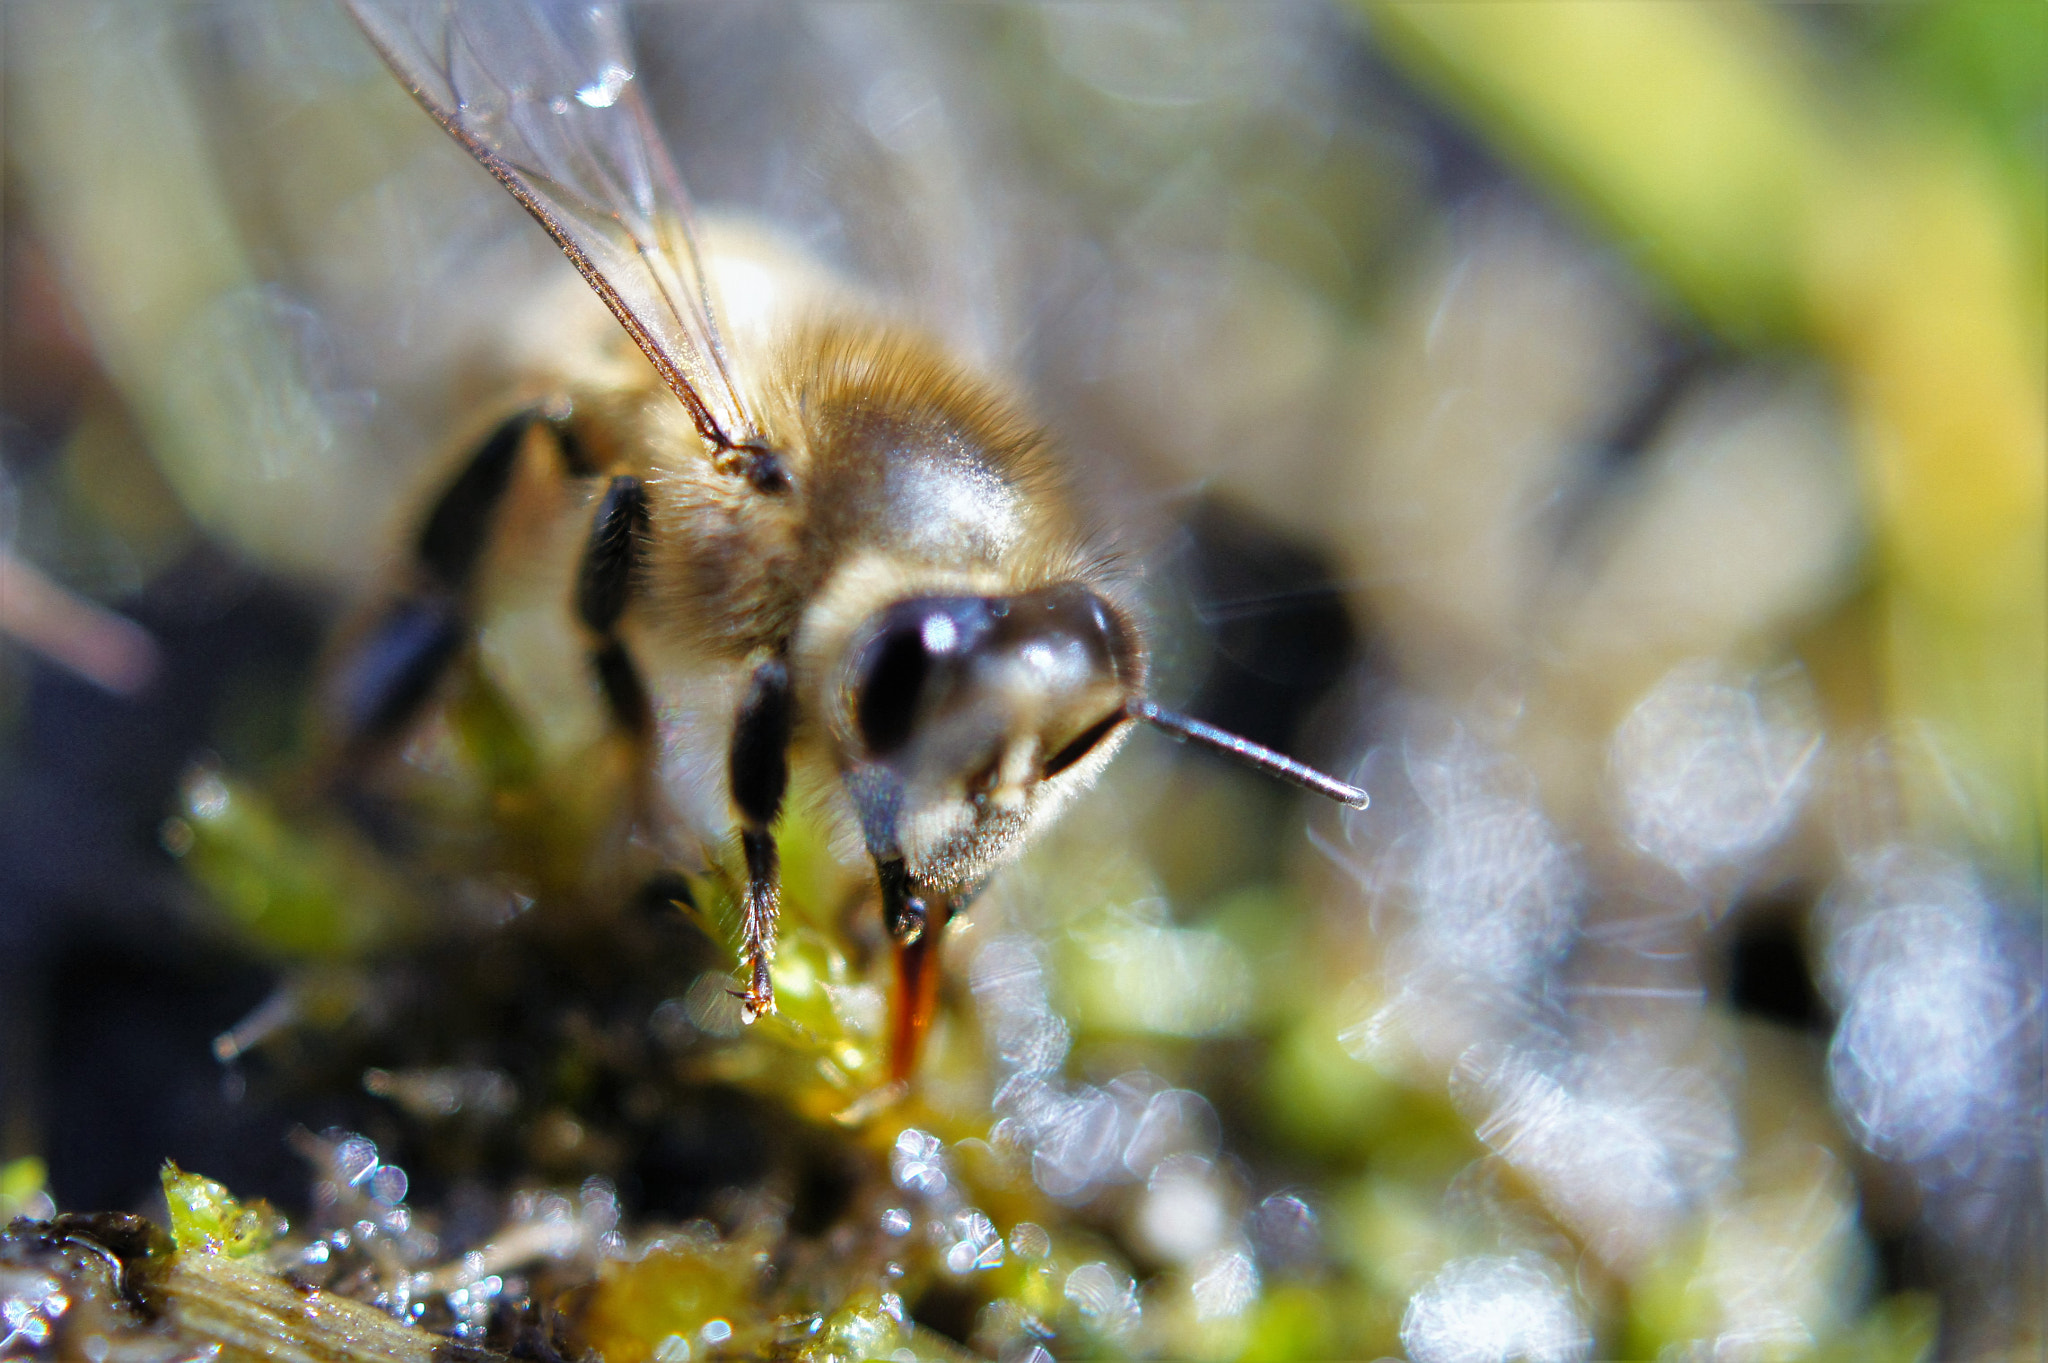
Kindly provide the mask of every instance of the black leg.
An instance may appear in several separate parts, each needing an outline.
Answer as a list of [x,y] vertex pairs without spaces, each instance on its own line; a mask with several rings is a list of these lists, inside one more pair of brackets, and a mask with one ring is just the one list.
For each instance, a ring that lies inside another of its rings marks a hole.
[[537,418],[530,410],[507,419],[479,447],[435,503],[416,540],[415,554],[423,570],[439,587],[459,593],[466,590],[491,533],[499,506],[509,486],[526,433]]
[[651,739],[654,726],[651,703],[637,667],[616,632],[638,576],[648,524],[647,501],[640,479],[624,474],[613,478],[600,502],[579,568],[574,604],[580,621],[597,636],[590,662],[616,726],[639,743]]
[[773,954],[779,908],[779,861],[772,830],[786,791],[794,702],[787,666],[779,659],[762,663],[753,674],[739,712],[730,752],[729,773],[733,802],[740,817],[742,842],[748,877],[742,916],[742,963],[749,981],[741,996],[744,1016],[749,1022],[775,1007],[768,963]]
[[460,652],[467,633],[459,600],[450,592],[403,596],[385,603],[366,634],[354,644],[322,681],[322,705],[344,758],[353,760],[404,734],[433,693],[447,668]]
[[579,571],[575,608],[584,625],[601,634],[610,634],[622,615],[640,566],[648,524],[647,498],[640,479],[627,475],[614,476],[598,506]]
[[433,505],[414,541],[415,566],[407,586],[385,601],[323,683],[322,699],[342,762],[350,766],[410,729],[468,638],[465,599],[536,413],[522,411],[499,425],[478,447]]

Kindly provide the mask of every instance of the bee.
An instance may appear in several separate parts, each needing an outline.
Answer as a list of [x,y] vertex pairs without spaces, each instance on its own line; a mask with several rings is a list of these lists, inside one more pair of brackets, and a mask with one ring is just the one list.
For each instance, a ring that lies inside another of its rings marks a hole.
[[1093,781],[1137,723],[1146,723],[1358,808],[1365,792],[1237,736],[1162,709],[1147,696],[1147,632],[1128,585],[1088,534],[1047,439],[1015,395],[913,327],[791,268],[770,314],[723,333],[717,306],[759,262],[704,246],[684,187],[641,98],[619,7],[583,0],[347,0],[356,21],[416,100],[541,224],[646,358],[630,379],[573,390],[511,416],[478,446],[420,523],[407,583],[387,599],[329,686],[343,747],[366,752],[409,728],[466,642],[472,583],[524,442],[542,429],[573,474],[603,480],[571,595],[609,722],[652,763],[658,722],[642,662],[626,644],[625,621],[651,649],[744,677],[727,744],[727,785],[744,868],[739,999],[748,1022],[771,1010],[780,879],[775,830],[794,768],[819,771],[871,857],[897,969],[891,1067],[906,1078],[934,1007],[939,934],[977,888]]

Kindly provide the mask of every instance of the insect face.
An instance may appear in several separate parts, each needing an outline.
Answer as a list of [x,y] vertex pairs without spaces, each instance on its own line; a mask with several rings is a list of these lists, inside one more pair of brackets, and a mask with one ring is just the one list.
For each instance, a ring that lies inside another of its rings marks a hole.
[[981,878],[1106,761],[1121,736],[1143,669],[1133,632],[1104,597],[1076,583],[1008,596],[931,596],[898,601],[874,614],[849,657],[841,690],[848,738],[847,782],[872,853],[902,858],[914,878],[936,888],[958,888]]

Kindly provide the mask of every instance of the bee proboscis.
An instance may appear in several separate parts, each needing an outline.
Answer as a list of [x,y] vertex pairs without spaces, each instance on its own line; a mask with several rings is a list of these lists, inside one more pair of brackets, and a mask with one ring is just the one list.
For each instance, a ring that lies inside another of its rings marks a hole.
[[750,1020],[774,1007],[771,967],[780,897],[775,830],[794,763],[818,764],[871,857],[898,969],[891,1068],[907,1078],[933,1009],[939,931],[973,891],[1097,775],[1138,720],[1359,808],[1365,792],[1229,733],[1161,709],[1148,698],[1146,632],[1126,586],[1087,535],[1044,436],[1009,390],[970,369],[929,337],[839,290],[801,286],[731,337],[720,332],[720,255],[702,249],[685,190],[641,97],[619,7],[587,0],[347,0],[375,47],[424,108],[541,223],[650,362],[631,381],[576,390],[510,417],[482,442],[421,523],[410,572],[331,680],[343,747],[364,752],[408,728],[466,639],[472,581],[520,449],[538,428],[554,439],[570,472],[604,480],[572,596],[610,722],[651,762],[656,719],[646,680],[620,628],[631,613],[644,637],[742,679],[728,746],[728,784],[746,871],[742,929],[743,1014]]

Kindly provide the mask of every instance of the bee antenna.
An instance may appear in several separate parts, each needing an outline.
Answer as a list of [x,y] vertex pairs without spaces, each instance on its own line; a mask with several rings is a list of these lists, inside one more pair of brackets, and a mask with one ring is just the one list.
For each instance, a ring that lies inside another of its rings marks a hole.
[[1369,807],[1367,792],[1238,735],[1193,718],[1167,711],[1146,699],[1130,702],[1125,711],[1131,718],[1149,723],[1179,740],[1190,741],[1307,790],[1360,810]]

